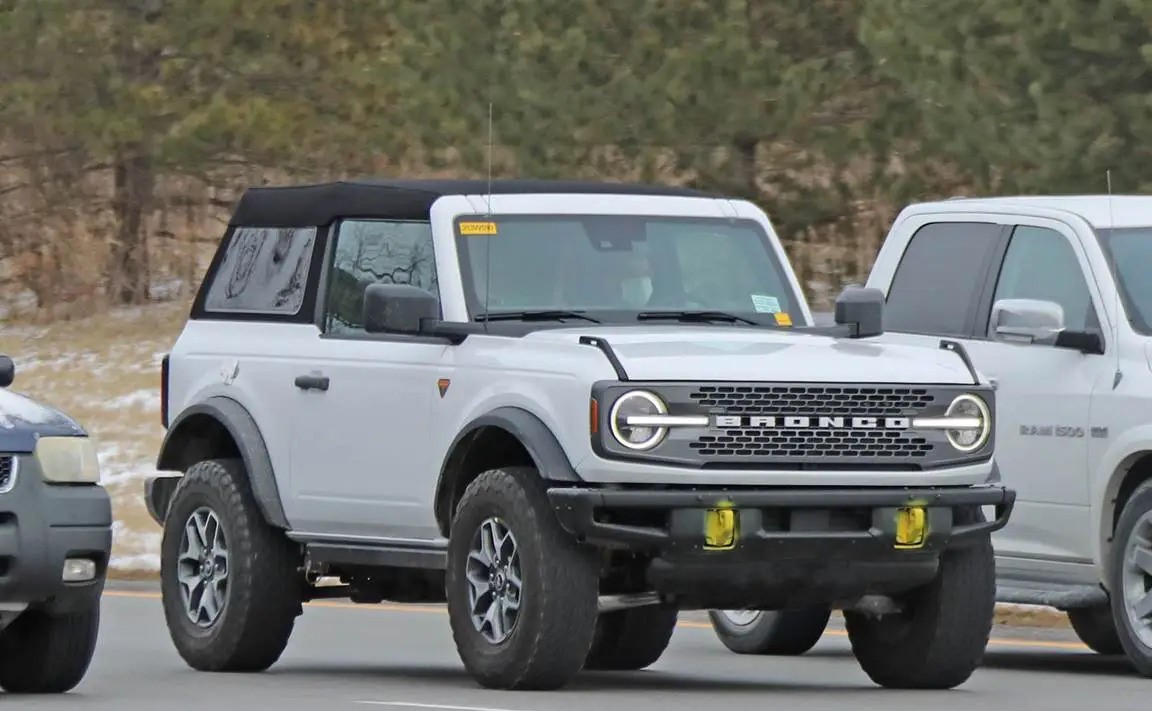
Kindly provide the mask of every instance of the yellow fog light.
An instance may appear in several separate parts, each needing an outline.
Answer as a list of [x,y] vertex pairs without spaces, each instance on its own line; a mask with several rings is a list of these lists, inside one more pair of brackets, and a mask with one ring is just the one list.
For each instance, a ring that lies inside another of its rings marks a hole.
[[708,509],[705,513],[705,548],[712,549],[732,549],[735,545],[737,534],[737,522],[736,513],[732,508],[720,508]]
[[34,454],[44,480],[50,483],[72,483],[95,484],[100,482],[100,475],[95,446],[89,437],[62,436],[40,437],[37,443]]
[[924,544],[926,533],[926,513],[924,507],[904,507],[897,510],[896,517],[896,548],[917,548]]

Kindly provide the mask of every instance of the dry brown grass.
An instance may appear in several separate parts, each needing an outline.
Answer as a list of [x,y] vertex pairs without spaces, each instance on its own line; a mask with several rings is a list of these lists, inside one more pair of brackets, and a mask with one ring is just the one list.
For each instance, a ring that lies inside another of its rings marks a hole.
[[159,418],[159,362],[180,331],[187,311],[188,303],[170,303],[134,309],[116,310],[97,316],[45,325],[7,324],[0,330],[0,352],[9,354],[16,361],[17,375],[12,389],[54,406],[74,417],[88,430],[98,444],[105,485],[112,496],[116,524],[113,557],[114,573],[123,574],[154,567],[160,531],[142,505],[142,478],[152,473],[163,431]]

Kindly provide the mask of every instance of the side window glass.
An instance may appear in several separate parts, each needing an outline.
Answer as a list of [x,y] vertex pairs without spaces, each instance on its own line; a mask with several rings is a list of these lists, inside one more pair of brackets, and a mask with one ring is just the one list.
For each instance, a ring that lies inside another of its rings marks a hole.
[[993,303],[1006,299],[1023,299],[1044,301],[1056,304],[1062,309],[1064,328],[1074,331],[1090,330],[1099,327],[1096,314],[1082,268],[1072,245],[1064,235],[1051,229],[1028,226],[1019,226],[1014,229],[997,282]]
[[316,234],[316,228],[241,228],[234,231],[205,296],[204,309],[210,312],[241,312],[292,315],[297,314],[303,303],[308,272],[312,257]]
[[373,221],[347,221],[342,223],[336,236],[333,260],[328,278],[323,331],[332,334],[351,334],[364,333],[362,316],[364,292],[370,283],[407,284],[422,288],[439,297],[431,227],[429,223]]
[[919,229],[910,241],[896,271],[888,293],[884,317],[885,329],[889,331],[958,337],[971,336],[972,325],[970,319],[978,292],[987,275],[988,260],[1001,232],[1000,225],[984,223],[956,223],[930,223]]

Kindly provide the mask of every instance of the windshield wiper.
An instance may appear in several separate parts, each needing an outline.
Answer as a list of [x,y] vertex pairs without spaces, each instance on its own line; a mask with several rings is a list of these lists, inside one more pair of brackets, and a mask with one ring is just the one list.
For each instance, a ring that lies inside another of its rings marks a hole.
[[578,311],[562,310],[524,310],[522,311],[507,311],[478,314],[473,318],[477,321],[499,321],[514,320],[535,321],[552,320],[579,319],[595,323],[601,323],[601,321]]
[[681,311],[648,311],[640,312],[637,316],[637,320],[678,320],[684,322],[712,322],[717,321],[733,323],[739,322],[759,326],[763,324],[745,317],[723,311],[707,310],[685,310]]

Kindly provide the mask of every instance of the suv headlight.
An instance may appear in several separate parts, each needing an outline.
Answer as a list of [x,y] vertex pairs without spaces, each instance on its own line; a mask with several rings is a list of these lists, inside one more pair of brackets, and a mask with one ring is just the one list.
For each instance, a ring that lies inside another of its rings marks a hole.
[[99,468],[95,446],[89,437],[63,436],[40,437],[35,447],[34,456],[39,466],[43,479],[50,483],[70,484],[75,483],[99,483],[100,479]]
[[[668,412],[667,405],[656,395],[647,391],[635,390],[626,393],[619,397],[612,406],[609,416],[610,429],[614,437],[622,446],[635,450],[647,450],[653,448],[663,439],[667,432],[667,427],[655,424]],[[655,421],[644,422],[648,418],[655,418]]]
[[989,438],[992,426],[992,419],[988,406],[980,397],[970,394],[962,394],[954,399],[945,413],[945,418],[954,422],[955,426],[945,430],[946,437],[954,448],[963,452],[972,452],[983,446]]

